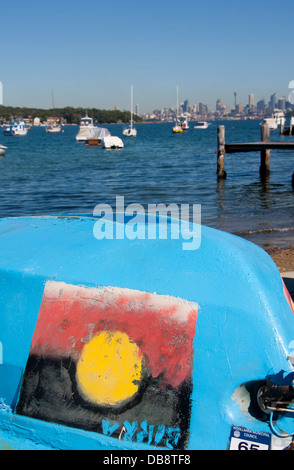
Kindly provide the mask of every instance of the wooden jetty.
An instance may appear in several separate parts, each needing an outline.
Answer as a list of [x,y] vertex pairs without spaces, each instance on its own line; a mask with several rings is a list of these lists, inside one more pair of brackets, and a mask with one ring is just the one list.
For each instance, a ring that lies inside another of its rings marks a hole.
[[284,126],[284,124],[281,124],[280,129],[280,135],[294,135],[294,121],[293,116],[290,121],[290,125],[288,126]]
[[[261,156],[260,165],[260,176],[265,177],[269,175],[270,171],[270,150],[290,150],[294,151],[294,142],[270,142],[270,128],[265,122],[261,126],[261,142],[231,143],[225,143],[225,126],[223,125],[218,126],[217,171],[217,177],[220,179],[225,179],[227,175],[224,167],[225,159],[225,154],[228,153],[254,152],[259,151]],[[293,172],[292,181],[293,185],[294,174]]]

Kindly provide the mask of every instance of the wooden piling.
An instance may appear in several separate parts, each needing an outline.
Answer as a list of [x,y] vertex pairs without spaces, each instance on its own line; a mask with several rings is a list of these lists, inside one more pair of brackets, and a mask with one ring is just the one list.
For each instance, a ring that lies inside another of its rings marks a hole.
[[293,135],[293,127],[294,129],[292,118],[289,126],[286,126],[282,123],[281,122],[280,129],[280,135],[284,136],[285,135]]
[[[227,175],[224,167],[225,155],[227,153],[260,152],[260,175],[262,179],[266,179],[270,173],[270,150],[290,150],[294,151],[294,142],[270,142],[270,128],[265,122],[261,126],[261,142],[253,142],[225,143],[225,126],[222,125],[218,126],[218,131],[217,138],[218,142],[217,157],[217,175],[218,179],[225,179]],[[293,172],[292,183],[294,187],[294,174]]]
[[224,167],[225,157],[225,127],[225,125],[218,126],[218,132],[217,136],[218,140],[217,161],[217,175],[218,179],[225,179],[226,177],[226,172]]
[[[263,177],[267,177],[270,173],[270,149],[261,150],[261,152],[260,171],[260,176]],[[265,143],[269,142],[270,140],[270,129],[268,125],[269,124],[263,123],[261,126],[261,141]]]

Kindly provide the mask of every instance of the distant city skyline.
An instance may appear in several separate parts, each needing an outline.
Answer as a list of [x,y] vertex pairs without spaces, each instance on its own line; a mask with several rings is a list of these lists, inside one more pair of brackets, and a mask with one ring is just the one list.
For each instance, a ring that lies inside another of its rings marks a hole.
[[[267,99],[275,92],[280,97],[289,95],[288,83],[294,79],[294,66],[291,53],[291,27],[287,28],[287,19],[293,17],[294,9],[293,1],[285,0],[281,9],[274,0],[234,0],[213,0],[206,2],[188,0],[180,6],[176,0],[150,0],[146,3],[133,0],[110,0],[104,3],[90,0],[85,4],[76,0],[52,0],[49,4],[34,0],[14,0],[12,9],[10,2],[4,2],[0,7],[1,21],[1,57],[0,80],[3,85],[3,105],[48,108],[52,107],[51,89],[54,93],[55,107],[93,107],[103,109],[130,109],[130,88],[134,85],[134,105],[139,104],[140,113],[152,112],[156,108],[176,106],[176,87],[179,86],[179,102],[188,99],[191,104],[202,102],[214,109],[218,98],[230,108],[234,108],[234,91],[237,90],[237,101],[245,105],[251,92],[255,95],[255,100]],[[283,32],[277,35],[276,30]]]
[[[294,104],[290,93],[287,100],[286,96],[280,97],[275,93],[271,94],[268,100],[262,99],[255,101],[255,95],[252,93],[249,94],[247,103],[242,104],[237,101],[238,91],[234,90],[234,106],[229,106],[223,102],[221,98],[218,98],[213,109],[203,102],[196,104],[190,104],[188,99],[179,104],[178,114],[186,114],[191,121],[200,119],[208,120],[231,119],[261,119],[267,116],[272,116],[276,110],[282,111],[287,115],[293,115],[294,111]],[[151,113],[144,113],[139,115],[144,119],[148,121],[152,120],[161,121],[170,121],[176,118],[176,107],[165,107],[161,109],[156,109]]]
[[[245,102],[241,102],[238,98],[238,93],[236,89],[231,97],[232,105],[228,104],[220,97],[216,99],[215,105],[210,105],[200,98],[199,103],[191,103],[190,98],[185,98],[185,100],[179,101],[179,108],[184,107],[183,111],[186,112],[185,105],[193,106],[197,106],[201,105],[208,106],[209,110],[213,112],[218,110],[221,106],[226,107],[231,110],[239,106],[256,106],[259,102],[264,102],[265,106],[271,105],[274,109],[275,106],[281,109],[281,105],[278,105],[280,101],[288,102],[290,98],[291,89],[287,88],[288,95],[279,96],[276,92],[272,93],[269,98],[263,96],[261,99],[256,98],[255,93],[249,93],[247,97],[247,103],[246,101],[246,97],[244,97]],[[159,109],[172,108],[176,109],[176,105],[171,103],[162,107],[157,106],[151,111],[141,111],[141,104],[136,102],[133,105],[133,112],[136,114],[146,114],[154,112],[154,110]],[[22,107],[29,107],[27,108],[33,107],[45,109],[49,109],[53,107],[53,102],[47,106],[35,106],[31,104],[27,104]],[[129,108],[123,109],[118,105],[116,105],[112,108],[108,107],[102,109],[115,109],[124,111],[128,111]],[[18,104],[11,104],[0,102],[0,105],[9,106],[21,106]],[[70,103],[64,106],[59,105],[54,107],[61,108],[67,106],[76,107]],[[0,90],[2,93],[3,87],[1,81],[0,84]],[[100,108],[95,106],[88,106],[91,108]],[[82,105],[78,107],[86,108],[87,107]],[[272,101],[275,96],[275,102]]]
[[[241,105],[245,107],[248,105],[250,107],[254,107],[259,103],[264,102],[265,106],[271,106],[272,108],[282,106],[282,101],[284,106],[286,102],[290,102],[290,95],[291,89],[288,89],[288,96],[284,95],[280,96],[275,92],[270,95],[270,97],[264,97],[260,98],[256,97],[254,93],[249,93],[247,97],[247,103],[245,97],[245,102],[240,102],[238,99],[238,94],[237,90],[234,90],[232,101],[233,101],[233,105],[227,104],[220,96],[216,101],[215,106],[210,106],[204,102],[206,100],[200,100],[199,103],[191,103],[188,97],[180,102],[178,106],[183,108],[183,112],[187,111],[186,107],[190,106],[201,105],[208,105],[211,111],[216,111],[225,106],[231,110]],[[169,106],[170,108],[176,108],[176,106]],[[139,104],[135,105],[139,108]]]

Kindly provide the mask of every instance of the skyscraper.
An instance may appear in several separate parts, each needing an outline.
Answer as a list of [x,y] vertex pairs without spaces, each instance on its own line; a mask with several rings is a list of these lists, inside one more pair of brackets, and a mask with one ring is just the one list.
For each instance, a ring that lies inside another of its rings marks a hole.
[[275,92],[272,96],[271,94],[269,105],[273,110],[276,106],[277,102],[277,95]]
[[218,111],[222,109],[223,105],[221,98],[220,100],[219,98],[216,102],[216,110]]
[[252,108],[254,105],[254,94],[249,94],[249,108]]
[[258,113],[262,113],[264,112],[266,108],[265,101],[266,100],[262,99],[261,100],[257,102],[257,111]]
[[278,100],[278,109],[283,110],[287,109],[286,108],[286,98],[284,97],[280,98]]

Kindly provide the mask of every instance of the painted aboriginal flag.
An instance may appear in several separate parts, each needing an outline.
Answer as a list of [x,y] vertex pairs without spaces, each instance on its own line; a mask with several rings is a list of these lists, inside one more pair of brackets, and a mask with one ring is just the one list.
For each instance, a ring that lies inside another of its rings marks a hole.
[[193,341],[195,333],[197,313],[197,304],[173,297],[114,287],[102,288],[93,288],[71,285],[61,282],[48,281],[45,286],[42,302],[24,375],[17,409],[17,413],[43,420],[92,431],[123,440],[180,449],[185,448],[189,439],[190,405],[192,387],[193,353]]

